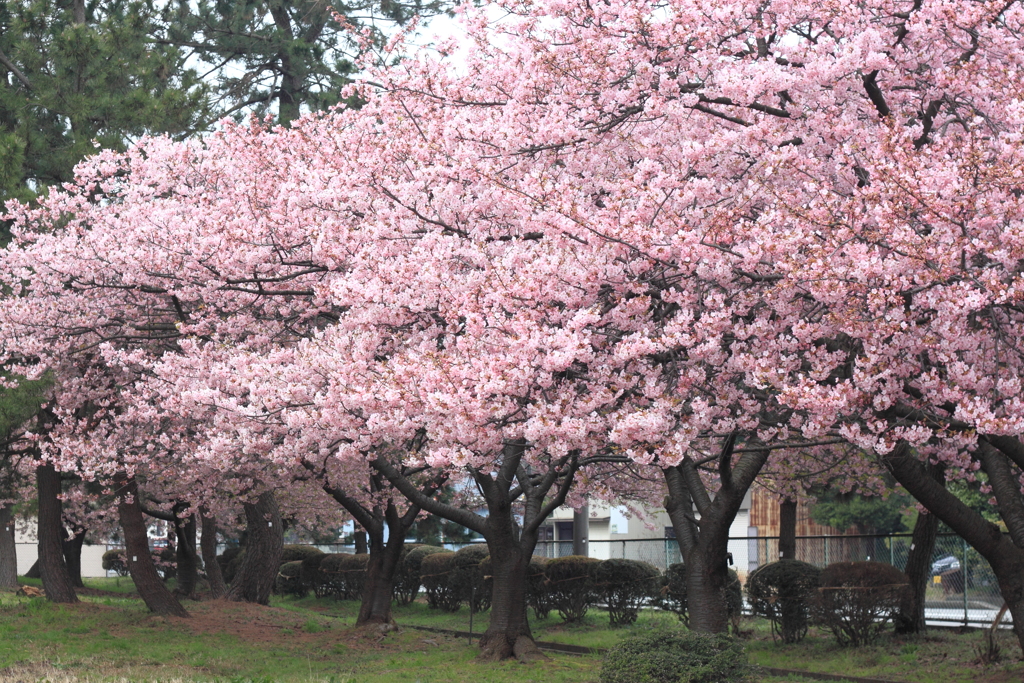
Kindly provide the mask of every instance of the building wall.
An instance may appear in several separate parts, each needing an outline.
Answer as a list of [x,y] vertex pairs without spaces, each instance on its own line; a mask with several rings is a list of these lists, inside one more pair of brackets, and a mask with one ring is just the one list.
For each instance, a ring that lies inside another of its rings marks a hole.
[[[27,524],[23,522],[17,522],[15,528],[15,533],[17,560],[17,570],[19,575],[24,575],[38,559],[38,549],[34,524]],[[102,556],[107,549],[107,545],[95,545],[85,544],[82,549],[82,578],[106,577],[106,572],[102,567]]]

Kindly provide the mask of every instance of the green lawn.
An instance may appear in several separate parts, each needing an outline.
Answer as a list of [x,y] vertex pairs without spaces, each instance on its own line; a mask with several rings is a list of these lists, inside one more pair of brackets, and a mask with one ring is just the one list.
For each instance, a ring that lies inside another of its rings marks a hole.
[[[185,603],[194,618],[188,620],[153,617],[133,593],[130,579],[90,580],[81,605],[63,606],[0,592],[0,680],[45,681],[52,683],[81,683],[85,681],[245,682],[360,683],[391,681],[414,683],[528,683],[598,683],[601,656],[550,654],[549,661],[527,665],[511,662],[498,665],[476,661],[477,649],[464,639],[411,629],[386,635],[353,629],[358,603],[275,596],[269,608],[217,601]],[[925,637],[889,639],[877,646],[859,649],[839,648],[829,635],[815,631],[800,645],[774,643],[765,622],[745,619],[743,639],[751,661],[765,667],[885,679],[905,683],[1008,683],[1024,680],[1024,665],[1010,633],[999,634],[1003,660],[987,666],[975,664],[982,641],[981,634],[934,630]],[[675,615],[647,610],[633,627],[610,629],[605,611],[592,610],[581,624],[563,625],[556,614],[532,623],[536,640],[603,648],[610,647],[627,634],[655,623],[677,624]],[[395,610],[399,624],[469,631],[468,610],[446,615],[416,603]],[[486,629],[487,612],[474,618],[474,632]],[[763,674],[758,681],[811,680],[799,677],[775,677]]]

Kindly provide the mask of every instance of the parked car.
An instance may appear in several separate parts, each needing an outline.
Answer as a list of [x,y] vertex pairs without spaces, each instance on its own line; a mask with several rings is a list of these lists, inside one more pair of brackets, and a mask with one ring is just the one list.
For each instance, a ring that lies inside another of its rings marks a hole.
[[932,575],[940,575],[952,571],[958,570],[961,568],[960,561],[956,556],[948,555],[936,560],[932,565],[931,569]]

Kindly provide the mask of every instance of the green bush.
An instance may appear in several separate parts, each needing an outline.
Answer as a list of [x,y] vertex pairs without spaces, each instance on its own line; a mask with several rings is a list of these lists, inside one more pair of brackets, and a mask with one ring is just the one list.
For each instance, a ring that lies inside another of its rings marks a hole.
[[468,605],[475,612],[480,612],[489,609],[491,598],[490,563],[487,564],[488,569],[485,575],[481,562],[490,558],[486,544],[476,544],[463,547],[457,551],[453,559],[452,572],[448,578],[452,583],[452,589],[458,593],[460,600]]
[[783,643],[797,643],[807,634],[812,604],[815,600],[820,582],[821,570],[813,565],[793,559],[785,559],[761,566],[748,577],[746,591],[753,614],[770,619],[773,638],[781,637]]
[[129,572],[124,549],[112,549],[103,553],[102,558],[102,569],[115,572],[122,577],[127,576]]
[[882,633],[894,616],[910,597],[909,580],[905,574],[889,564],[878,562],[840,562],[828,566],[822,572],[814,611],[819,621],[830,628],[839,643],[857,646],[871,643]]
[[275,592],[282,595],[293,595],[301,598],[307,594],[308,588],[302,581],[302,561],[292,561],[284,563],[280,566],[278,574],[275,581]]
[[421,584],[421,565],[424,558],[435,553],[445,552],[443,548],[426,545],[410,546],[404,551],[396,572],[394,591],[395,600],[400,605],[407,605],[414,601],[419,591]]
[[535,556],[532,557],[527,569],[527,598],[529,606],[533,609],[537,619],[546,619],[552,608],[551,597],[545,573],[547,558]]
[[312,590],[318,599],[328,595],[321,584],[319,573],[320,564],[328,555],[322,553],[318,555],[311,555],[300,562],[301,568],[300,579],[304,587],[308,590]]
[[658,596],[660,573],[653,565],[634,560],[617,558],[603,561],[598,564],[594,573],[595,584],[602,593],[608,607],[611,625],[627,625],[635,622],[641,606],[647,601]]
[[344,554],[328,554],[319,561],[314,589],[319,596],[330,596],[340,600],[360,599],[369,555],[365,554],[356,555]]
[[726,634],[711,634],[658,628],[625,638],[606,653],[601,672],[601,683],[732,683],[749,680],[750,668],[742,648]]
[[309,545],[289,544],[283,545],[283,551],[281,559],[281,564],[296,561],[302,561],[313,556],[321,556],[326,554],[314,546]]
[[443,552],[427,555],[421,562],[421,580],[427,596],[428,606],[447,612],[455,612],[459,610],[462,602],[460,592],[455,589],[454,583],[450,580],[454,567],[455,552]]
[[[683,563],[677,563],[669,566],[662,580],[661,597],[660,602],[663,608],[674,612],[685,625],[689,626],[689,619],[685,573],[685,567]],[[729,578],[726,587],[726,599],[727,611],[729,619],[735,622],[742,613],[742,586],[737,573],[729,568],[728,573]]]
[[223,578],[225,582],[230,584],[233,580],[244,558],[245,550],[243,547],[235,547],[227,548],[222,555],[218,556],[217,560],[221,567]]
[[352,554],[343,556],[337,567],[341,575],[342,588],[340,598],[346,600],[361,600],[366,576],[366,569],[370,558],[369,554]]
[[594,584],[594,576],[597,566],[602,562],[598,559],[581,556],[567,556],[549,560],[545,567],[545,573],[551,606],[558,611],[564,622],[568,623],[581,621],[598,596]]

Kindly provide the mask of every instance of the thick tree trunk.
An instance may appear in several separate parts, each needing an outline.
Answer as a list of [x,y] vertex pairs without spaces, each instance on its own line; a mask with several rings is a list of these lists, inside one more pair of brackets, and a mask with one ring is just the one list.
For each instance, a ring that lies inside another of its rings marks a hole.
[[387,543],[383,543],[383,535],[370,533],[369,559],[366,570],[366,576],[356,626],[377,625],[395,626],[392,614],[392,606],[394,594],[394,581],[404,544],[404,534],[396,534],[393,529]]
[[499,661],[513,656],[521,660],[542,657],[530,630],[527,613],[526,579],[530,556],[525,554],[518,543],[506,543],[500,540],[487,540],[491,559],[492,591],[489,625],[480,640],[481,657],[488,660]]
[[355,554],[368,554],[367,532],[362,529],[356,524],[353,536],[353,540],[355,548]]
[[[1020,645],[1024,651],[1024,551],[1002,533],[1000,529],[966,506],[943,486],[934,480],[923,463],[911,455],[909,446],[901,441],[891,452],[881,457],[883,461],[897,481],[927,509],[961,536],[987,560],[996,576],[1003,597],[1013,618],[1013,629]],[[999,490],[994,487],[998,499]]]
[[784,498],[780,504],[780,516],[779,559],[796,559],[796,537],[797,515],[797,500],[790,498]]
[[71,535],[62,539],[62,550],[68,569],[69,575],[74,586],[80,588],[84,587],[81,574],[81,563],[82,547],[84,543],[87,529],[75,526]]
[[728,631],[729,622],[728,604],[726,590],[729,580],[727,561],[728,547],[728,531],[733,519],[713,519],[708,516],[702,517],[699,542],[683,557],[687,592],[687,607],[689,614],[689,628],[694,631],[715,633]]
[[[694,462],[688,457],[678,465],[663,470],[669,494],[665,501],[666,509],[672,521],[684,560],[690,630],[704,632],[727,632],[729,624],[728,603],[726,593],[728,582],[728,539],[729,529],[749,488],[769,457],[770,450],[744,449],[743,455],[733,464],[733,457],[737,434],[725,439],[718,466],[719,487],[712,500]],[[700,515],[699,525],[694,514],[695,506]]]
[[15,525],[13,519],[13,504],[2,504],[0,508],[0,590],[16,590],[18,586],[16,546],[15,541]]
[[129,571],[137,590],[147,606],[154,613],[164,616],[190,617],[189,614],[167,588],[159,576],[152,560],[147,531],[139,501],[139,495],[136,479],[119,472],[114,479],[115,488],[118,502],[118,513],[125,539],[125,551]]
[[908,602],[896,615],[894,620],[895,632],[899,634],[923,633],[926,629],[925,614],[925,597],[928,584],[931,577],[931,561],[935,546],[939,525],[939,518],[925,511],[919,514],[913,530],[911,545],[904,571],[910,581],[911,594]]
[[216,553],[217,547],[217,526],[215,518],[203,514],[201,518],[202,527],[201,548],[203,562],[210,587],[211,596],[215,599],[223,597],[226,592],[226,587]]
[[179,518],[175,521],[177,580],[176,593],[195,600],[200,563],[196,547],[196,524],[195,515],[191,515],[183,519]]
[[227,594],[229,600],[267,605],[278,573],[283,549],[283,530],[278,506],[274,494],[268,491],[261,494],[254,503],[244,503],[247,526],[247,536],[245,556]]
[[62,523],[62,507],[59,497],[61,490],[61,480],[53,465],[45,464],[37,467],[38,508],[38,543],[39,567],[44,589],[49,600],[60,603],[74,603],[78,601],[63,553],[62,543],[65,533]]

